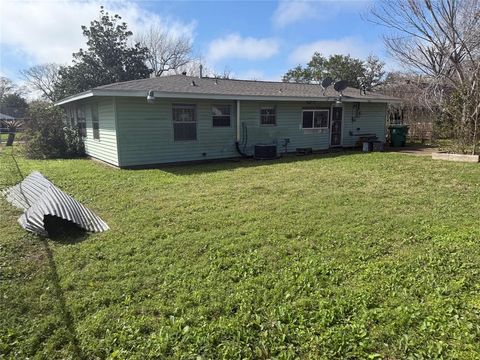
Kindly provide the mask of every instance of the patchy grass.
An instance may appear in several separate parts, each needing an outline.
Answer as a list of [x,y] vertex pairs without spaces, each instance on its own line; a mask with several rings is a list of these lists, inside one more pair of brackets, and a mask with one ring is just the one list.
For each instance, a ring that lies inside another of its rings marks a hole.
[[[25,133],[21,132],[17,132],[19,133],[16,133],[14,142],[17,141],[21,141],[25,140]],[[2,143],[6,142],[8,138],[9,133],[0,133],[0,138]]]
[[[476,164],[434,162],[427,158],[385,153],[343,154],[332,156],[315,156],[271,162],[248,162],[170,167],[163,170],[116,170],[89,160],[18,161],[23,175],[37,169],[108,222],[112,230],[75,239],[42,240],[23,231],[16,222],[19,212],[0,199],[0,358],[158,359],[163,358],[207,359],[212,358],[368,358],[372,359],[439,358],[476,359],[480,357],[480,167]],[[0,182],[4,187],[21,179],[7,150],[0,153]]]

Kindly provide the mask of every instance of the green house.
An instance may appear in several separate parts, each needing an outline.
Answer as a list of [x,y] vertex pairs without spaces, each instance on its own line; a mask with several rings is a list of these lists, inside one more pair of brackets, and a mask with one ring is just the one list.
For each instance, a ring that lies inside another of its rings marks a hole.
[[173,75],[104,85],[64,99],[56,104],[65,107],[70,123],[77,125],[85,143],[86,152],[89,156],[119,167],[132,167],[159,164],[239,157],[252,154],[256,144],[273,144],[279,153],[294,151],[298,148],[310,148],[315,151],[336,147],[352,147],[364,136],[375,136],[380,141],[385,141],[387,104],[398,100],[380,94],[361,91],[351,87],[338,92],[331,86],[324,89],[320,85],[191,77],[184,75]]

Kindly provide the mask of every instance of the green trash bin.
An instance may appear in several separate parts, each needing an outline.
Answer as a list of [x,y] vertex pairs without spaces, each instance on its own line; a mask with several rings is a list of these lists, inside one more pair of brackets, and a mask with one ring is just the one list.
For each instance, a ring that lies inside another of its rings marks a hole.
[[390,133],[390,140],[391,146],[396,147],[403,147],[406,145],[406,141],[408,132],[408,125],[392,125],[389,127]]

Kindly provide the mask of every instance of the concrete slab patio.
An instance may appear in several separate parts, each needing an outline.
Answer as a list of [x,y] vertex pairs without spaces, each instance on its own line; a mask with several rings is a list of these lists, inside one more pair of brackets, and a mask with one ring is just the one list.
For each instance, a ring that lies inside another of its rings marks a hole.
[[404,147],[391,147],[389,146],[385,148],[385,152],[394,152],[404,154],[419,156],[427,156],[431,157],[433,153],[438,152],[438,147],[428,145],[424,145],[418,144],[420,145],[411,145]]

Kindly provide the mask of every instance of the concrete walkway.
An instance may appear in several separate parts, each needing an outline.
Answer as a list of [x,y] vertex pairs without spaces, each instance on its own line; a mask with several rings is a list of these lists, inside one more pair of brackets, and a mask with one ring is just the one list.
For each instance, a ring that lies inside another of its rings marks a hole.
[[410,145],[412,146],[400,147],[391,147],[389,146],[385,148],[385,152],[393,152],[411,155],[420,156],[431,156],[433,152],[438,152],[438,148],[436,147],[425,145]]

